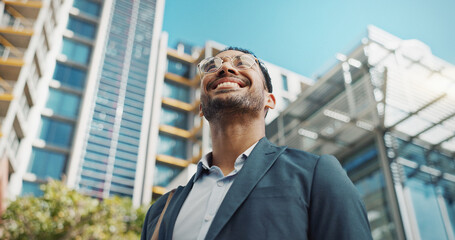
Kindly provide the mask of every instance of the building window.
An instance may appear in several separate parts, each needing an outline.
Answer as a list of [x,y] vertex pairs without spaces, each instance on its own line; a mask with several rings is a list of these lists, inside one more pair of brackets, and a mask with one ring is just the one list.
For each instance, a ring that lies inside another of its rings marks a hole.
[[91,48],[88,45],[64,38],[63,40],[63,44],[62,53],[67,56],[68,59],[74,62],[79,63],[84,65],[88,64],[89,58],[91,52]]
[[69,147],[72,139],[74,125],[72,124],[45,117],[42,117],[42,121],[40,139],[44,140],[48,144],[60,147],[65,147],[63,148]]
[[[446,231],[440,210],[442,206],[438,206],[445,203],[438,200],[438,187],[431,183],[431,178],[428,176],[422,178],[411,177],[406,180],[405,185],[409,191],[407,196],[411,199],[417,221],[421,239],[447,239]],[[405,170],[408,176],[416,174],[413,173],[415,169],[404,167]],[[450,187],[453,189],[453,182]],[[422,176],[427,175],[421,173]]]
[[70,16],[68,22],[67,28],[72,31],[77,35],[91,39],[95,38],[96,29],[95,24],[86,21]]
[[166,107],[163,106],[161,110],[160,121],[163,124],[172,126],[187,130],[188,130],[188,113],[186,112],[180,111]]
[[23,181],[22,190],[21,194],[22,196],[31,195],[36,196],[40,196],[44,193],[43,192],[40,188],[40,183]]
[[154,181],[154,185],[159,186],[165,187],[166,186],[181,172],[181,170],[175,167],[170,166],[158,163],[155,166]]
[[288,80],[286,75],[282,74],[281,76],[283,89],[284,91],[288,91]]
[[163,97],[173,98],[174,99],[179,100],[183,102],[190,103],[190,91],[189,87],[184,86],[170,81],[166,81],[164,82],[163,93]]
[[16,156],[19,148],[21,139],[18,136],[15,129],[13,127],[9,135],[8,141],[10,144],[10,148],[14,155],[15,156]]
[[168,60],[167,71],[171,73],[176,74],[183,77],[188,78],[190,78],[190,65],[186,63],[181,62],[174,59],[169,58]]
[[369,214],[369,220],[371,227],[372,234],[374,239],[396,239],[396,230],[393,226],[393,222],[391,218],[391,210],[388,202],[384,175],[379,165],[378,153],[375,145],[370,145],[362,149],[358,150],[350,156],[342,160],[342,164],[349,177],[353,182],[360,194],[365,204],[366,209]]
[[21,108],[24,115],[25,119],[28,119],[28,117],[30,110],[31,107],[28,101],[27,97],[24,93],[19,100],[19,104]]
[[53,78],[59,81],[63,84],[62,85],[73,88],[82,89],[84,85],[86,76],[86,71],[82,70],[57,62]]
[[57,179],[61,179],[62,172],[64,168],[66,160],[66,155],[61,153],[53,152],[49,150],[43,149],[33,148],[31,159],[28,170],[28,172],[35,174],[38,179],[45,179],[49,178]]
[[159,134],[159,142],[157,152],[158,150],[158,154],[161,154],[175,157],[177,158],[186,159],[186,141],[183,139],[166,135]]
[[76,118],[79,108],[80,101],[80,97],[76,95],[66,92],[61,91],[56,89],[50,88],[49,91],[49,97],[46,106],[47,107],[53,110],[54,114],[58,114],[58,115],[70,118]]
[[100,13],[100,5],[99,3],[88,0],[75,0],[73,6],[77,8],[86,14],[97,17]]

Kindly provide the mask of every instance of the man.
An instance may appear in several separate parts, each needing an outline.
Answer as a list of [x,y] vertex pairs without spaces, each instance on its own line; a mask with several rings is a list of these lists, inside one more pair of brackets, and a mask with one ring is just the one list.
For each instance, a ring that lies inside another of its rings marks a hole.
[[[165,210],[159,229],[159,239],[338,239],[371,239],[370,229],[364,206],[357,191],[336,159],[332,156],[318,156],[302,151],[273,145],[265,137],[265,117],[268,110],[276,107],[270,77],[263,63],[247,50],[230,47],[217,54],[216,57],[203,60],[198,66],[202,75],[200,117],[204,116],[209,121],[213,151],[205,156],[198,164],[197,172],[185,187],[178,187]],[[168,198],[168,193],[159,199],[148,211],[143,228],[142,239],[150,239]]]

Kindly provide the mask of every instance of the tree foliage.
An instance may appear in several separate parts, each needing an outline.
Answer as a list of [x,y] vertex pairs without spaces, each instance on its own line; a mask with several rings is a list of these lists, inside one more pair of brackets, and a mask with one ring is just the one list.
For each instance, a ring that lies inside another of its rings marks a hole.
[[116,197],[105,199],[101,201],[81,194],[74,190],[70,189],[60,182],[56,181],[51,181],[47,184],[42,186],[43,196],[39,197],[28,196],[18,197],[15,201],[10,203],[7,209],[1,217],[0,228],[0,239],[96,239],[138,239],[141,231],[142,225],[146,212],[146,207],[141,207],[136,209],[132,207],[131,199]]

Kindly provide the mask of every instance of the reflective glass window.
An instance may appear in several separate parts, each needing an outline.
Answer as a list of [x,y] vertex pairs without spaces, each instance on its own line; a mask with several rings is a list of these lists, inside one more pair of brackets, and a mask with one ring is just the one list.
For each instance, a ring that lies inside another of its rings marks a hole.
[[91,51],[91,49],[88,45],[64,38],[63,41],[62,53],[67,56],[68,60],[69,60],[85,65],[88,63]]
[[89,15],[95,16],[99,16],[100,12],[100,5],[99,3],[88,0],[75,0],[73,4],[73,6],[77,8],[83,12]]
[[169,166],[158,163],[155,165],[154,184],[155,185],[166,187],[181,171],[181,170],[175,167]]
[[74,118],[77,116],[79,108],[80,101],[80,97],[76,95],[66,92],[51,88],[49,90],[49,97],[46,106],[47,107],[53,110],[54,114],[60,115],[65,117]]
[[48,178],[61,179],[61,175],[65,165],[66,159],[66,155],[62,153],[59,153],[48,150],[43,149],[33,148],[31,159],[28,169],[28,172],[34,173],[39,179],[46,179]]
[[[405,186],[410,192],[409,196],[411,199],[419,230],[421,239],[438,239],[442,240],[447,239],[445,229],[438,202],[435,186],[429,182],[430,178],[428,176],[427,180],[415,177],[406,179]],[[406,172],[412,175],[415,170],[404,166]]]
[[70,16],[68,22],[67,28],[72,31],[77,35],[88,38],[92,39],[95,37],[96,29],[95,24],[85,21],[81,19]]
[[163,124],[177,127],[183,129],[188,129],[188,113],[183,111],[179,111],[171,108],[166,107],[162,107],[161,112],[160,118],[160,122]]
[[373,239],[383,239],[392,240],[397,238],[395,226],[392,221],[391,212],[387,199],[387,194],[386,189],[385,178],[379,166],[379,161],[375,145],[371,145],[357,151],[353,154],[341,160],[343,167],[347,172],[350,179],[351,179],[358,190],[365,204],[371,228]]
[[53,119],[45,117],[43,117],[42,120],[40,139],[45,140],[47,144],[49,144],[61,147],[69,147],[71,143],[73,132],[73,128],[74,128],[73,124],[68,123]]
[[190,91],[189,87],[184,86],[170,81],[166,81],[164,82],[163,91],[163,97],[166,97],[182,101],[183,102],[190,103]]
[[159,135],[158,154],[160,154],[167,155],[179,158],[186,159],[186,141],[183,139],[176,137],[161,134]]
[[399,144],[398,154],[402,157],[420,164],[426,164],[425,158],[426,154],[425,153],[425,149],[412,143],[404,141],[397,139],[397,140]]
[[86,76],[86,72],[83,70],[72,67],[69,66],[62,63],[57,62],[53,78],[59,81],[65,86],[78,89],[82,89],[84,85]]
[[167,71],[171,73],[173,73],[186,78],[190,78],[190,65],[171,58],[169,58],[168,61]]
[[40,184],[35,182],[31,182],[23,181],[22,190],[21,194],[22,196],[31,195],[36,196],[40,196],[44,193],[43,192],[40,188]]

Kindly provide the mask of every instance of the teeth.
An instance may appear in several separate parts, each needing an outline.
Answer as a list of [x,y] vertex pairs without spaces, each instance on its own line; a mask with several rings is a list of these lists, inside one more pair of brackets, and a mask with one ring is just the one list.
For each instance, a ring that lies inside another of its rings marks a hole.
[[226,87],[224,86],[229,87],[240,87],[239,84],[232,82],[224,82],[222,83],[216,86],[218,87],[216,88],[221,87]]

